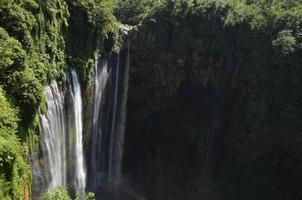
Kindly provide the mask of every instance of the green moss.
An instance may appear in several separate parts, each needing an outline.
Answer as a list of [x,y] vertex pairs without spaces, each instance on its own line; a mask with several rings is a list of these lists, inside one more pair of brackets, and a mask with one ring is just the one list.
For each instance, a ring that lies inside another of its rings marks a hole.
[[108,0],[103,1],[97,0],[92,0],[86,1],[78,0],[73,2],[69,2],[69,9],[71,14],[69,20],[69,27],[67,37],[67,53],[68,55],[67,62],[70,67],[76,69],[79,73],[85,90],[89,84],[91,70],[94,66],[95,60],[98,60],[99,54],[104,57],[108,56],[113,51],[118,51],[120,41],[118,23],[113,15],[114,1]]
[[20,108],[22,120],[25,124],[29,124],[33,119],[41,102],[43,93],[43,85],[47,83],[47,80],[54,79],[64,80],[64,71],[66,70],[64,50],[65,52],[64,29],[66,30],[68,13],[67,6],[64,1],[40,1],[39,4],[34,1],[21,1],[5,0],[5,3],[1,3],[0,10],[1,16],[1,39],[7,42],[1,42],[2,49],[6,49],[2,53],[6,58],[1,64],[1,70],[4,72],[2,78],[2,83],[11,96],[13,96],[16,103]]
[[5,129],[13,132],[17,130],[19,120],[17,116],[18,111],[16,108],[12,108],[11,106],[4,95],[3,89],[0,86],[0,129]]
[[26,147],[22,147],[20,142],[16,135],[19,120],[17,114],[18,113],[16,109],[13,109],[5,97],[1,88],[0,89],[0,147],[0,198],[3,199],[23,199],[23,189],[24,184],[28,181],[30,177],[29,168],[25,161],[26,153]]

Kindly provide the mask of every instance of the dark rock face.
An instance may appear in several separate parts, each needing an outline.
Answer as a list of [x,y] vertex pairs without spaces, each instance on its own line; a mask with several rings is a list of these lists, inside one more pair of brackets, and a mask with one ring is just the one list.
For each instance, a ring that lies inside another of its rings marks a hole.
[[123,165],[123,174],[136,190],[141,191],[147,199],[251,199],[299,199],[302,195],[298,188],[302,185],[300,136],[301,128],[301,89],[298,85],[302,71],[297,64],[298,53],[290,58],[282,58],[272,52],[269,41],[261,43],[259,33],[253,33],[244,27],[234,28],[219,28],[211,26],[205,28],[208,32],[195,35],[183,27],[173,30],[156,23],[144,25],[132,39],[130,53],[131,63],[127,113],[127,123],[125,137]]
[[[228,125],[228,120],[232,106],[232,100],[234,92],[232,85],[227,84],[222,87],[215,76],[227,83],[233,76],[233,72],[227,77],[214,70],[223,70],[229,66],[223,55],[215,64],[212,58],[200,56],[194,49],[174,49],[170,43],[157,46],[160,40],[164,40],[159,36],[143,30],[132,43],[131,52],[131,62],[129,96],[124,162],[125,174],[135,181],[143,185],[142,189],[150,199],[170,199],[184,196],[192,192],[192,188],[196,187],[203,176],[207,177],[218,173],[222,168],[225,129]],[[154,40],[154,44],[147,44],[149,40]],[[172,37],[168,33],[166,37]]]

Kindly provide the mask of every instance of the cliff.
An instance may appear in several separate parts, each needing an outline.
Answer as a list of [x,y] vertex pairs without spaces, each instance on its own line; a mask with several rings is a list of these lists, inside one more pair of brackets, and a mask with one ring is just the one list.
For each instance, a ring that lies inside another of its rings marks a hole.
[[[279,46],[283,35],[294,36],[297,30],[286,16],[288,10],[284,10],[284,16],[279,18],[275,15],[265,19],[263,24],[254,24],[258,17],[262,18],[262,14],[252,15],[249,6],[238,7],[232,11],[234,4],[201,3],[197,6],[175,5],[174,10],[164,7],[145,19],[131,43],[131,63],[124,161],[124,172],[133,184],[149,199],[301,199],[301,150],[299,146],[301,139],[299,135],[301,127],[301,88],[299,87],[301,74],[301,51],[300,47],[285,52],[286,46]],[[296,42],[302,41],[297,37]],[[290,40],[286,44],[290,46]]]

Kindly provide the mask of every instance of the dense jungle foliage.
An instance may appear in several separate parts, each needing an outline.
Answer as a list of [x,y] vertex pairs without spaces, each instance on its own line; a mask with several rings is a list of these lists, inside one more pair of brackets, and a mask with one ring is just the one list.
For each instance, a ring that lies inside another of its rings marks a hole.
[[[136,25],[144,31],[151,32],[147,46],[154,55],[173,49],[173,53],[181,58],[184,53],[191,54],[193,65],[200,61],[199,56],[211,55],[213,59],[230,53],[229,45],[230,41],[237,45],[236,59],[240,61],[240,68],[236,70],[238,76],[231,82],[253,97],[257,96],[271,103],[267,109],[272,109],[276,113],[266,116],[266,122],[276,120],[281,123],[292,123],[297,126],[301,117],[301,101],[297,94],[301,93],[300,83],[302,62],[301,58],[302,44],[302,0],[1,0],[0,5],[0,199],[26,199],[30,194],[31,177],[28,159],[31,151],[36,148],[39,137],[36,132],[38,119],[37,114],[40,108],[45,111],[43,92],[44,86],[52,80],[65,81],[67,70],[75,67],[80,74],[83,87],[89,86],[89,77],[91,69],[98,54],[105,56],[114,51],[118,51],[121,40],[119,34],[119,27],[120,23]],[[59,188],[56,192],[44,194],[43,199],[53,199],[53,193],[58,194],[64,199],[69,199]],[[257,115],[262,110],[253,110],[253,103],[246,104],[249,111],[245,115]],[[172,84],[171,91],[177,82],[171,74],[163,78],[168,80],[165,84]],[[225,80],[213,75],[216,85],[225,85]],[[243,120],[242,126],[233,129],[245,129],[251,129]],[[204,76],[195,74],[197,81],[206,82],[208,78],[201,80]],[[263,87],[267,85],[275,86],[264,90],[257,90],[257,87]],[[276,82],[285,80],[288,85],[279,86]],[[290,102],[287,107],[282,107],[282,113],[279,105],[285,102]],[[282,96],[273,95],[274,91],[282,92]],[[241,146],[237,148],[247,154],[245,148]],[[301,180],[293,180],[299,186]],[[239,152],[236,158],[242,156]],[[290,80],[283,77],[290,76]],[[245,155],[250,158],[254,155]],[[159,93],[164,92],[159,89]]]

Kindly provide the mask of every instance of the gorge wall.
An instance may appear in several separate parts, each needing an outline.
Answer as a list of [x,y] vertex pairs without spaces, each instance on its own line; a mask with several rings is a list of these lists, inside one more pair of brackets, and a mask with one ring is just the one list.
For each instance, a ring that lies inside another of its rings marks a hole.
[[270,27],[262,29],[254,29],[250,27],[248,20],[229,25],[225,24],[219,17],[210,15],[214,11],[210,9],[201,14],[181,11],[177,14],[164,10],[157,13],[139,27],[139,31],[132,37],[131,54],[131,62],[125,146],[123,163],[125,177],[149,199],[272,199],[301,199],[301,150],[299,146],[301,140],[299,135],[301,128],[301,90],[300,86],[301,67],[301,49],[284,56],[272,44],[279,27],[272,31]]

